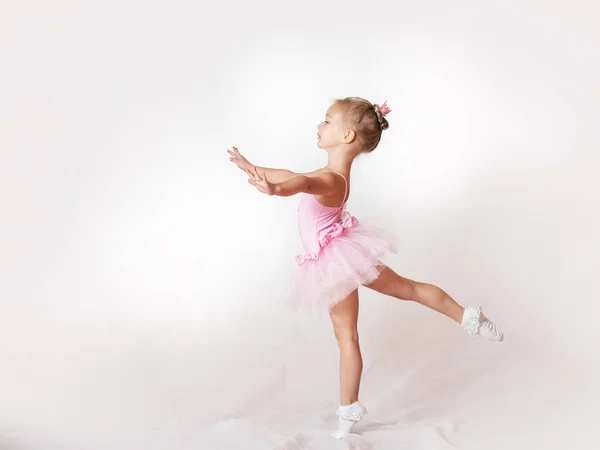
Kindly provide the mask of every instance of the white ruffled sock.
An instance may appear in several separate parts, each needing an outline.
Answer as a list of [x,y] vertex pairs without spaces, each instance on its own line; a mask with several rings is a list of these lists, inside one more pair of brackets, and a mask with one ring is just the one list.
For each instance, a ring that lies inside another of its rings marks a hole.
[[340,405],[337,410],[336,413],[339,419],[338,429],[334,432],[330,435],[337,439],[342,439],[348,434],[351,429],[363,416],[367,415],[367,410],[358,400],[355,403],[344,406]]
[[476,307],[468,307],[464,309],[464,311],[461,325],[472,337],[479,336],[485,339],[497,341],[503,341],[503,332],[497,325],[492,322],[482,313],[481,304]]

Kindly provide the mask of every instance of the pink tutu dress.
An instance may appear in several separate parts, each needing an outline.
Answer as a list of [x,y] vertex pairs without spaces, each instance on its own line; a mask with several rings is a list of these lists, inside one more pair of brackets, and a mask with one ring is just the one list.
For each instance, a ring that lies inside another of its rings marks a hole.
[[[360,285],[369,283],[377,279],[384,264],[379,259],[388,252],[397,253],[397,241],[394,235],[373,223],[368,224],[360,221],[345,210],[346,201],[338,207],[328,207],[321,204],[314,195],[303,193],[298,210],[298,229],[305,253],[296,256],[297,269],[286,295],[283,296],[283,304],[295,310],[302,310],[310,312],[321,310],[328,310],[347,296]],[[346,184],[344,199],[348,191],[348,183],[343,174],[336,172],[343,177]]]

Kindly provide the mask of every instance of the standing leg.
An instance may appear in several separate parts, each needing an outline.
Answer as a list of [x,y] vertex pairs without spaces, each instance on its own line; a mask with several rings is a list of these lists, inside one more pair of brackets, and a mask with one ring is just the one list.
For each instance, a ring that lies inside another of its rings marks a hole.
[[337,412],[339,419],[339,428],[331,435],[339,439],[345,436],[354,424],[366,413],[366,409],[362,406],[358,400],[360,381],[363,367],[363,363],[359,343],[359,339],[357,326],[359,305],[358,289],[355,289],[352,293],[333,307],[329,311],[340,353],[340,406]]
[[350,405],[358,400],[360,380],[363,367],[363,363],[359,343],[359,339],[357,326],[359,305],[358,289],[356,289],[345,299],[336,304],[329,312],[333,325],[335,335],[338,345],[340,353],[340,405]]
[[365,286],[378,292],[404,300],[415,301],[447,316],[463,326],[472,336],[478,335],[487,339],[498,341],[503,341],[503,334],[500,328],[484,316],[480,308],[470,307],[466,309],[461,306],[442,289],[432,284],[419,282],[402,277],[389,267],[383,265],[379,267],[381,272],[378,278],[373,282]]

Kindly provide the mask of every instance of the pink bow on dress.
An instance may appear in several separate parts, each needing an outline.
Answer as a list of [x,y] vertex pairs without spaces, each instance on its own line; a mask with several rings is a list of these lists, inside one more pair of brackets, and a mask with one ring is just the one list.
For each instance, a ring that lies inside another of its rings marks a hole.
[[319,239],[319,248],[318,252],[301,254],[297,255],[295,259],[298,265],[301,265],[308,261],[317,260],[323,248],[329,244],[334,239],[340,236],[344,229],[353,227],[359,223],[357,218],[348,214],[345,220],[333,224],[326,234]]
[[353,216],[349,215],[346,219],[341,222],[334,223],[325,235],[320,238],[319,243],[321,248],[326,246],[335,238],[339,237],[342,233],[345,228],[349,228],[354,226],[358,223],[358,219]]

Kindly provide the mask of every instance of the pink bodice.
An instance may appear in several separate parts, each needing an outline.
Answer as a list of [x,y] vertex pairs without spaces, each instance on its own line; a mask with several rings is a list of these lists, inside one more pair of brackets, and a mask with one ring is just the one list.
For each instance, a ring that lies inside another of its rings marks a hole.
[[[318,202],[314,195],[304,193],[301,198],[298,210],[298,228],[301,240],[306,253],[295,256],[298,266],[308,261],[318,259],[319,254],[324,247],[333,239],[339,236],[345,228],[351,227],[357,224],[358,220],[344,211],[346,201],[338,207],[327,207]],[[346,179],[343,174],[338,174],[343,177],[346,183],[346,187],[344,197],[345,199],[348,188]]]

